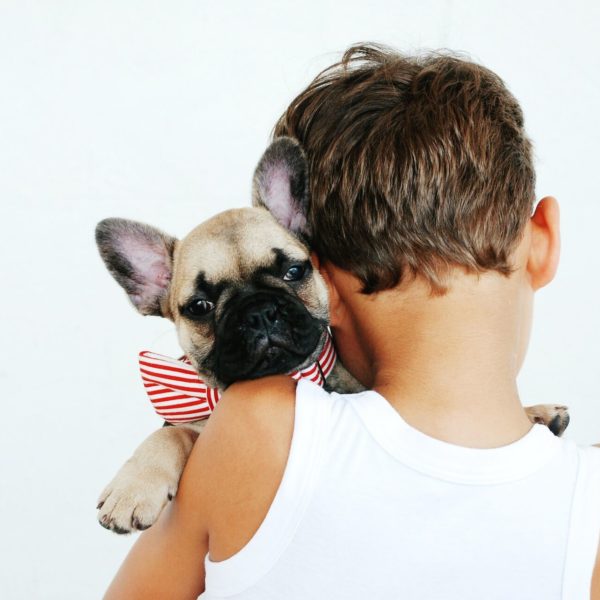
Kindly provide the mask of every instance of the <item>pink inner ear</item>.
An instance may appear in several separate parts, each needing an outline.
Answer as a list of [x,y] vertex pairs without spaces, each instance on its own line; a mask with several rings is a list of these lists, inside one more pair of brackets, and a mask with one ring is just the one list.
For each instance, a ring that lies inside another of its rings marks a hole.
[[304,214],[300,212],[295,212],[292,216],[289,226],[289,230],[296,232],[306,232],[307,228],[307,222],[306,218]]
[[290,186],[290,174],[288,169],[282,165],[274,165],[267,170],[264,179],[266,183],[266,189],[263,195],[269,209],[278,222],[285,227],[290,229],[295,217],[299,215],[292,198]]
[[141,285],[141,292],[138,296],[140,303],[150,302],[164,291],[168,287],[171,277],[171,261],[167,249],[164,244],[159,243],[134,237],[127,237],[121,241],[121,251],[131,264],[136,274],[135,278]]

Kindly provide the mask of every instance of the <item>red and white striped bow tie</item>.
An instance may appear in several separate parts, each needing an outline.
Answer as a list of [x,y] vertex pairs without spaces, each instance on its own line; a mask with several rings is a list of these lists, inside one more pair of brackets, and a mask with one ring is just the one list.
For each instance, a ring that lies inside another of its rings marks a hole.
[[[172,424],[191,422],[208,418],[220,399],[221,394],[218,388],[209,387],[197,374],[187,357],[177,359],[161,355],[148,351],[141,351],[139,355],[139,366],[144,386],[155,410],[162,419]],[[337,358],[330,335],[328,335],[325,344],[316,362],[299,371],[294,371],[289,375],[295,380],[306,378],[323,386],[326,378],[331,372]]]

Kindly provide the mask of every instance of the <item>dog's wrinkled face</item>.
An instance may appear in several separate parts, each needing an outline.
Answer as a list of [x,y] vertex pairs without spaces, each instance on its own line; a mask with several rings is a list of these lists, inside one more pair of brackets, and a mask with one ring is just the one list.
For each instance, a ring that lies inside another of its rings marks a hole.
[[307,170],[305,157],[297,143],[288,138],[279,138],[265,152],[255,172],[253,201],[256,207],[230,210],[219,214],[197,227],[181,241],[141,223],[119,219],[108,219],[97,225],[96,236],[99,250],[109,270],[128,294],[133,304],[142,313],[167,317],[175,321],[181,346],[200,374],[211,385],[223,388],[235,381],[296,370],[309,364],[317,358],[323,346],[328,318],[327,289],[319,273],[313,269],[306,240]]
[[212,378],[222,386],[241,379],[248,379],[276,373],[285,373],[311,362],[319,353],[328,319],[327,294],[323,280],[311,264],[308,248],[276,222],[265,208],[247,208],[224,212],[199,226],[178,244],[175,251],[173,277],[168,300],[170,313],[177,326],[181,346],[202,375]]

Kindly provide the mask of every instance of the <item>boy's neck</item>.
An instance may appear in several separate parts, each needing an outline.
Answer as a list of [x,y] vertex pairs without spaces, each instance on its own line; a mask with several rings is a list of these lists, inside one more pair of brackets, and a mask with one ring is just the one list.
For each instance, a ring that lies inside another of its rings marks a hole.
[[525,435],[531,426],[519,400],[516,379],[528,340],[531,305],[531,296],[515,277],[509,281],[500,275],[483,275],[478,282],[476,276],[464,276],[453,282],[451,291],[443,297],[428,297],[425,288],[416,286],[407,294],[391,291],[372,297],[370,310],[354,311],[354,324],[368,364],[372,365],[372,387],[387,399],[408,423],[428,435],[458,445],[470,447],[497,447],[513,442]]

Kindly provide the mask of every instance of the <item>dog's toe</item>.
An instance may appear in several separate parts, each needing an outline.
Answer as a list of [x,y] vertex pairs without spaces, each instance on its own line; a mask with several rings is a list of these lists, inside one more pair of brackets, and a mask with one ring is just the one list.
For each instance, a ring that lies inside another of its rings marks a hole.
[[98,516],[98,521],[101,526],[116,533],[124,534],[131,532],[131,528],[123,518],[122,516],[123,508],[118,506],[123,503],[121,503],[117,495],[111,493],[100,505]]
[[144,521],[144,519],[134,514],[132,517],[132,528],[136,530],[142,531],[148,529],[152,524],[152,522],[149,523]]
[[147,529],[155,523],[160,515],[165,506],[175,494],[175,490],[168,491],[164,488],[160,489],[156,489],[151,493],[146,492],[143,497],[139,497],[136,502],[131,511],[131,526],[133,530],[143,530]]

